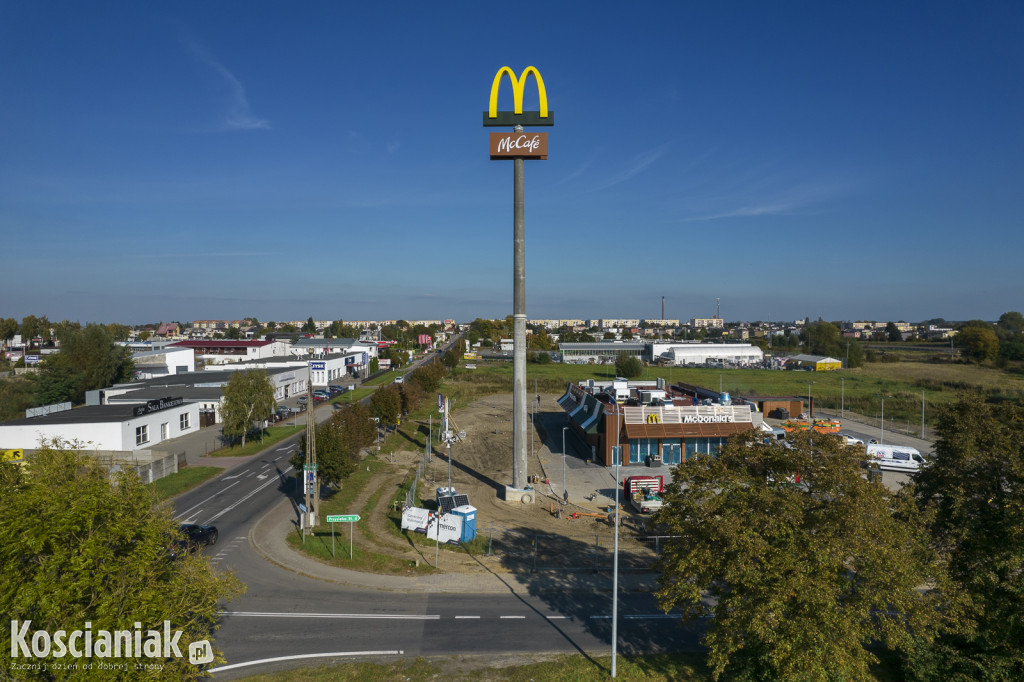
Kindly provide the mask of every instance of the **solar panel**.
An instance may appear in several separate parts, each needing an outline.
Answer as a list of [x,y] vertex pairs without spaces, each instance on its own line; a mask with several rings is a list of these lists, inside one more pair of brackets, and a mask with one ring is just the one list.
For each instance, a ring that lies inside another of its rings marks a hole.
[[443,515],[450,513],[456,506],[454,496],[446,496],[438,498],[440,514]]
[[453,496],[454,503],[454,507],[458,507],[462,506],[469,505],[469,499],[467,494],[457,494]]

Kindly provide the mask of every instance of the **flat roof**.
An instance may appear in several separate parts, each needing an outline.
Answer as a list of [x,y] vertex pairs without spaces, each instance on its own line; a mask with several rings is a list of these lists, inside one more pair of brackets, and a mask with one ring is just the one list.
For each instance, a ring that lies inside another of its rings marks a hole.
[[33,418],[25,418],[4,422],[3,425],[10,426],[21,425],[48,424],[109,423],[124,422],[134,418],[134,405],[103,405],[101,406],[86,406]]

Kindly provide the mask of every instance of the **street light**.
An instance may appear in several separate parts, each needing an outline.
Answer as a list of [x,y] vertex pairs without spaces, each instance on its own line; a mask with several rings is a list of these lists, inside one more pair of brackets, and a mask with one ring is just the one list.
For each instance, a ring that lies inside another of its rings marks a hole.
[[813,401],[811,393],[811,385],[816,382],[807,381],[808,389],[808,398],[810,415],[810,419],[813,420]]
[[884,402],[887,397],[893,397],[879,394],[875,396],[880,397],[881,401],[880,433],[879,444],[884,444]]
[[562,455],[563,465],[562,469],[563,487],[563,499],[567,499],[566,485],[565,470],[566,450],[566,446],[565,435],[569,427],[567,426],[562,428]]

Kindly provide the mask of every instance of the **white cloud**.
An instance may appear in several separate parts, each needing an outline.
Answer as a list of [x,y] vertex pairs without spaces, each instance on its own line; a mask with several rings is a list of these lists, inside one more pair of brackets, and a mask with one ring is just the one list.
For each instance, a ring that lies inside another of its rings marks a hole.
[[239,79],[232,73],[205,48],[192,40],[188,40],[186,44],[189,51],[196,59],[209,68],[220,77],[226,87],[228,100],[224,114],[223,123],[224,128],[228,130],[269,130],[271,126],[268,120],[255,116],[252,112],[246,93],[245,88]]

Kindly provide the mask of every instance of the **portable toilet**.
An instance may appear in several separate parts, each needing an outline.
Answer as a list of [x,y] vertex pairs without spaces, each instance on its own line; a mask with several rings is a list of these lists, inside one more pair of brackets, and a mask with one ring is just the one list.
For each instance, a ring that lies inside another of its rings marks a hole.
[[476,538],[476,517],[477,509],[470,505],[463,505],[453,509],[451,513],[458,516],[463,517],[461,542],[469,542]]

